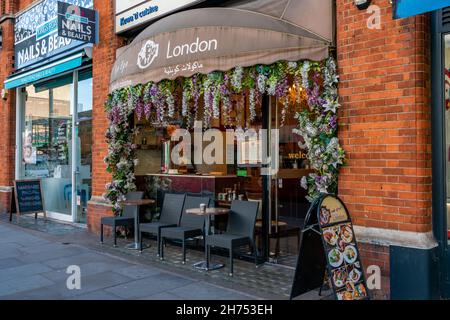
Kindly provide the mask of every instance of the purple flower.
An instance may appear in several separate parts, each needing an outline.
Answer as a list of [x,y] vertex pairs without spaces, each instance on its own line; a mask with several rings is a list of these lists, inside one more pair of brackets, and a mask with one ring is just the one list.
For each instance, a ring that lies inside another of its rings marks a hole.
[[141,119],[144,114],[144,103],[142,99],[140,97],[137,101],[135,108],[135,111],[137,116],[140,121]]
[[275,90],[275,95],[278,97],[285,97],[288,91],[289,83],[288,85],[288,80],[286,76],[283,76],[277,83]]
[[330,118],[329,124],[330,122],[330,127],[334,129],[335,127],[336,129],[337,123],[337,117],[338,116],[334,115]]
[[120,107],[118,106],[114,106],[111,110],[108,116],[109,121],[114,125],[118,125],[121,121],[121,116]]
[[150,119],[152,107],[152,104],[150,103],[148,103],[144,105],[144,109],[143,111],[147,120]]

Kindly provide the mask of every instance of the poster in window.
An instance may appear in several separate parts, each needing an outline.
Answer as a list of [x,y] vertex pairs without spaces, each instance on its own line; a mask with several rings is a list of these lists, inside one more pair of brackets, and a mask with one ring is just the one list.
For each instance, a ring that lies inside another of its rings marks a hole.
[[37,151],[36,147],[33,147],[33,143],[32,145],[33,139],[32,134],[30,130],[26,129],[23,135],[23,163],[26,164],[36,164],[37,160],[36,159],[36,155]]

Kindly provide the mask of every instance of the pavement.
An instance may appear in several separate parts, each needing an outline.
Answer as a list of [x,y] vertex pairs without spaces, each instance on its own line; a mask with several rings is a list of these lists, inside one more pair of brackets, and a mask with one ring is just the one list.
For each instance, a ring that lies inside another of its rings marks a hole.
[[[100,245],[96,236],[91,234],[84,228],[41,219],[22,217],[20,222],[9,223],[6,219],[0,217],[0,300],[231,300],[288,299],[288,291],[292,278],[292,271],[269,265],[256,269],[254,264],[237,260],[235,277],[229,277],[224,269],[206,273],[192,268],[191,262],[203,256],[200,251],[189,250],[187,265],[180,264],[179,248],[171,246],[167,248],[166,260],[162,262],[156,258],[151,248],[142,254],[123,248],[130,240],[120,239],[119,248],[113,248],[110,244]],[[74,273],[68,273],[68,268],[75,268],[80,271],[80,288],[73,288]],[[314,300],[322,298],[314,290],[299,299]],[[215,259],[226,261],[224,256]]]

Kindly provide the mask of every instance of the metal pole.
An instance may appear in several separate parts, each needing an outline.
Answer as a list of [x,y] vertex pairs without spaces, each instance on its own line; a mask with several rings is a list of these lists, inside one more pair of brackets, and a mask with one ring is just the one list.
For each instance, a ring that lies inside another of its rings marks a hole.
[[22,137],[24,117],[23,116],[24,112],[23,100],[24,102],[23,96],[23,92],[22,88],[16,88],[16,139],[15,162],[15,179],[20,181],[22,173],[23,146],[23,141]]
[[78,222],[78,210],[77,197],[78,199],[77,176],[79,171],[78,164],[78,126],[78,72],[76,69],[73,73],[73,83],[72,102],[73,106],[72,123],[72,162],[72,197],[71,210],[73,222]]

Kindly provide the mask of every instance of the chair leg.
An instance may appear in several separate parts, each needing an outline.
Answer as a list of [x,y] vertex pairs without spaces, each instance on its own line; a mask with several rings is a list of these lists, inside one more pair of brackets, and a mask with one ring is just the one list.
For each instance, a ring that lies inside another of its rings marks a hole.
[[163,237],[160,239],[161,245],[159,256],[160,256],[160,260],[164,260],[164,244],[165,238]]
[[143,250],[143,238],[142,233],[140,233],[139,242],[139,250],[141,254]]
[[103,244],[104,237],[103,228],[104,227],[102,223],[101,225],[100,232],[100,243]]
[[157,257],[161,256],[160,255],[161,249],[161,241],[160,236],[161,232],[162,231],[158,230],[157,235]]
[[182,242],[183,259],[182,263],[183,265],[186,264],[186,242],[185,244],[186,240],[184,238]]
[[232,278],[233,274],[233,250],[232,247],[229,251],[230,258],[229,256],[230,264],[230,272],[229,274]]
[[210,262],[210,246],[206,244],[206,240],[205,242],[206,258],[206,267],[207,271],[209,270]]
[[256,244],[254,240],[253,239],[252,243],[254,258],[255,262],[255,266],[258,267],[258,258],[257,258],[258,256]]
[[117,240],[116,227],[114,223],[112,230],[113,229],[114,246],[115,247],[117,247]]

